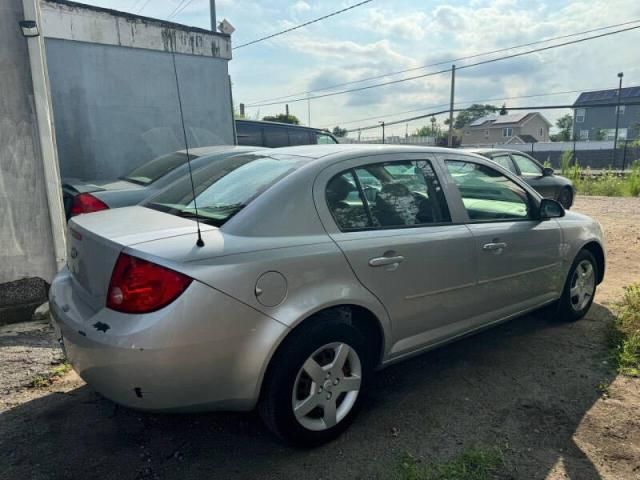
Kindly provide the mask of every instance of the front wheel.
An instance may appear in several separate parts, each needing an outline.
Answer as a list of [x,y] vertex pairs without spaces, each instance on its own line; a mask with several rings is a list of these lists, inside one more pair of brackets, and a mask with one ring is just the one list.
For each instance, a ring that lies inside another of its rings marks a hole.
[[558,201],[564,208],[568,210],[572,206],[573,200],[573,193],[571,189],[567,187],[563,187],[558,196]]
[[581,250],[575,258],[566,281],[562,296],[559,302],[559,312],[562,318],[569,321],[576,321],[584,317],[593,303],[596,287],[598,275],[598,267],[594,256],[588,250]]
[[369,373],[370,363],[366,341],[359,331],[343,319],[346,312],[337,311],[314,318],[308,326],[303,326],[292,335],[279,350],[273,360],[266,377],[260,405],[260,413],[267,426],[280,438],[296,446],[315,446],[331,440],[347,428],[355,416],[362,398],[362,392]]

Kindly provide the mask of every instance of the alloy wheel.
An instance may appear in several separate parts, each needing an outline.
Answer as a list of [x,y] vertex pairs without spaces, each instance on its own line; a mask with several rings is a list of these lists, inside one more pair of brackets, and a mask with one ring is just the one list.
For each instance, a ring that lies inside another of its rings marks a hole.
[[292,407],[296,419],[304,428],[314,431],[322,431],[332,428],[347,416],[355,404],[360,391],[362,379],[362,365],[356,350],[345,343],[335,342],[322,346],[310,355],[298,372],[293,388],[292,399]]
[[581,260],[577,266],[573,274],[570,286],[570,301],[572,309],[577,312],[583,310],[589,303],[595,292],[595,272],[592,263],[588,260]]

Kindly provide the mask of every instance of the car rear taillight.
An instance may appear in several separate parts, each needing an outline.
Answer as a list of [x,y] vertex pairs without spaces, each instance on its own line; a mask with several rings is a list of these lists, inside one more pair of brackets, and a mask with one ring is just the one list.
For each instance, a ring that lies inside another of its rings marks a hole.
[[106,204],[94,196],[88,193],[82,193],[74,196],[70,212],[70,215],[73,216],[105,210],[110,208]]
[[112,273],[107,296],[107,307],[120,312],[129,313],[149,313],[160,309],[174,301],[192,282],[192,278],[169,269],[144,260],[121,253],[118,258]]

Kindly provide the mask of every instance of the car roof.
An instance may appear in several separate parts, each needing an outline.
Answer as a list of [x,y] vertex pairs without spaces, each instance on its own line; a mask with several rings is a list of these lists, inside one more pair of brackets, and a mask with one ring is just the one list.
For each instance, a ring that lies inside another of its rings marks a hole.
[[513,149],[497,148],[465,148],[464,151],[483,155],[483,154],[498,153],[525,153],[518,150]]
[[446,152],[467,153],[474,153],[472,152],[440,147],[405,145],[375,144],[323,144],[321,145],[306,145],[271,149],[266,153],[270,156],[283,155],[304,157],[325,163],[331,163],[346,158],[359,157],[371,155],[419,153],[442,153]]
[[[215,146],[209,146],[189,148],[189,153],[198,157],[218,154],[231,152],[240,154],[243,153],[248,153],[260,150],[267,150],[264,147],[252,146],[224,145],[217,145]],[[178,151],[181,153],[186,153],[185,149]]]
[[310,130],[315,132],[328,134],[333,136],[329,130],[325,130],[318,128],[311,127],[303,125],[299,125],[287,123],[261,120],[237,119],[235,121],[238,123],[248,123],[258,125],[268,125],[279,126],[294,129]]

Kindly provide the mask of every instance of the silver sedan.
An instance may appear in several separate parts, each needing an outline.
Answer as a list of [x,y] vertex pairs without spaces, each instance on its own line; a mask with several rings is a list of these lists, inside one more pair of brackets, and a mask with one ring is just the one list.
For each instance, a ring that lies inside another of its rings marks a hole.
[[[566,321],[577,321],[588,312],[605,269],[603,235],[598,223],[581,214],[566,211],[554,200],[544,199],[526,183],[492,161],[477,155],[449,149],[391,146],[329,145],[286,148],[238,156],[214,163],[194,173],[195,202],[189,178],[182,179],[141,205],[77,216],[70,220],[68,265],[55,277],[50,292],[51,309],[71,364],[86,382],[106,397],[122,405],[145,410],[249,410],[258,406],[267,426],[280,437],[299,446],[327,442],[345,429],[355,416],[373,370],[547,305],[556,305],[556,316]],[[197,220],[204,245],[198,242]]]

